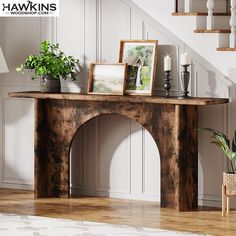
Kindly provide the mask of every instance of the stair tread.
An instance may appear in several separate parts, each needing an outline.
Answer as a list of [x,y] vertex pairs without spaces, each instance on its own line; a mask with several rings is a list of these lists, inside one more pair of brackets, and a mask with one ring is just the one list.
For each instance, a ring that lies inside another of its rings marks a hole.
[[236,48],[222,47],[221,48],[217,48],[217,51],[236,51]]
[[[178,12],[176,13],[172,13],[173,16],[206,16],[209,14],[206,12],[192,12],[188,13],[182,12]],[[221,13],[213,13],[214,16],[229,16],[232,14],[230,13],[225,13],[221,12],[223,13],[219,12]]]
[[211,30],[203,29],[198,29],[193,31],[195,32],[193,33],[231,33],[231,30],[229,29],[215,29]]

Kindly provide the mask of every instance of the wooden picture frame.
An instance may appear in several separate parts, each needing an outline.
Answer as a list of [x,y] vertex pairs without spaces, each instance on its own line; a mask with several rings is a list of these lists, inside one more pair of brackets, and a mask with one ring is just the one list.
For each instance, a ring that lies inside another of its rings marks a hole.
[[90,68],[88,86],[88,94],[109,95],[124,95],[125,90],[125,86],[127,74],[127,64],[125,63],[91,63]]
[[157,64],[157,60],[158,40],[120,40],[120,44],[119,63],[127,63],[127,77],[125,93],[131,95],[145,95],[152,96],[153,92],[153,88],[156,77]]

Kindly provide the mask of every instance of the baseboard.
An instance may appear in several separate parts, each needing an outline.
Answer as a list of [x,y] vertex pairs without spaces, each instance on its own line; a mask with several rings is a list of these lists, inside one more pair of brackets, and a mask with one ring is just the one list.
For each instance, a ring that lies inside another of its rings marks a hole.
[[[138,200],[145,201],[160,202],[160,196],[158,195],[148,195],[146,194],[142,196],[138,195],[137,195],[130,196],[130,194],[109,192],[97,191],[96,192],[92,191],[85,191],[81,189],[77,188],[71,188],[71,194],[73,195],[88,196],[92,196],[109,197],[123,199]],[[217,207],[220,208],[221,206],[221,196],[219,195],[203,194],[199,194],[198,201],[198,205],[201,206]],[[0,188],[16,189],[27,190],[32,190],[34,189],[33,185],[21,184],[8,184],[0,183]],[[236,196],[234,199],[232,196],[230,204],[231,208],[236,209]]]
[[123,199],[138,200],[145,201],[160,202],[160,196],[158,195],[147,195],[149,194],[141,195],[136,194],[138,195],[133,194],[132,196],[128,193],[120,193],[109,191],[110,192],[100,191],[85,191],[81,189],[75,188],[71,188],[71,194],[73,195],[88,196],[92,196],[107,197]]
[[221,207],[221,196],[217,195],[203,194],[199,194],[198,199],[198,205],[201,206],[217,207]]
[[[203,206],[216,207],[221,208],[222,206],[222,204],[221,195],[213,195],[207,194],[203,194],[199,197],[198,204],[199,206]],[[230,208],[232,209],[236,209],[236,197],[231,197],[230,200]]]
[[14,189],[27,190],[34,190],[34,186],[33,185],[25,184],[16,184],[6,183],[8,184],[4,183],[0,183],[0,188]]
[[[76,188],[72,188],[70,192],[74,195],[87,196],[93,196],[110,197],[124,199],[138,200],[147,201],[160,202],[160,196],[158,195],[150,195],[150,196],[146,194],[142,196],[138,195],[135,195],[131,196],[128,194],[123,194],[111,192],[102,192],[96,191],[98,192],[90,191],[85,191],[81,189]],[[220,208],[221,206],[221,196],[219,195],[203,194],[199,194],[198,201],[198,205],[201,206],[215,207]],[[231,204],[231,208],[236,208],[236,197],[234,201],[234,199],[232,199]]]

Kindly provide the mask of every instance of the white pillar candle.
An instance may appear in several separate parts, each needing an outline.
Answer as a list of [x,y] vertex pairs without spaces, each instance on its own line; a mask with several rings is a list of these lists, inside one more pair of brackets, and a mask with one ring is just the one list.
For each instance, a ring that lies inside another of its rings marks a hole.
[[171,58],[168,54],[166,57],[165,55],[164,62],[164,71],[171,71]]
[[189,57],[188,53],[185,53],[181,55],[181,65],[190,65],[191,63],[190,57]]

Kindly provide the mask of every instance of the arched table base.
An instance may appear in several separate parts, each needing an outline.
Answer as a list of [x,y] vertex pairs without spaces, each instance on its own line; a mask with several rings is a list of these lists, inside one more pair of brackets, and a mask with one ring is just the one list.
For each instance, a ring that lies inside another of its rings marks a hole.
[[199,100],[198,104],[194,104],[197,100],[193,98],[189,105],[189,101],[170,99],[152,98],[148,103],[145,98],[110,96],[112,97],[101,96],[61,94],[55,95],[35,93],[12,93],[11,96],[18,97],[31,97],[35,98],[35,198],[52,197],[70,197],[70,175],[69,171],[70,159],[69,157],[71,144],[78,128],[94,117],[106,114],[119,114],[130,118],[136,121],[147,129],[154,139],[159,149],[161,160],[161,207],[172,208],[181,211],[188,211],[197,208],[198,196],[198,144],[197,129],[198,105],[209,105],[229,102],[225,99]]

